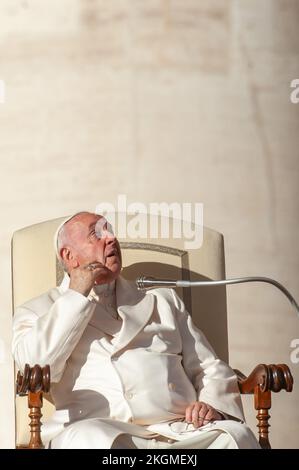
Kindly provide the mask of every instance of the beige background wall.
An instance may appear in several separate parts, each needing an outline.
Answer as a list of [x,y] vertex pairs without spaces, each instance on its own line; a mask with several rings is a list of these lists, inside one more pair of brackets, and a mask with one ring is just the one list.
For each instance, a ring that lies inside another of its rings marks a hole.
[[[0,78],[6,83],[6,102],[0,105],[1,211],[1,253],[0,432],[1,447],[13,446],[13,380],[10,353],[10,239],[14,229],[86,208],[92,210],[102,200],[115,202],[118,194],[126,194],[129,202],[179,201],[204,202],[204,224],[225,234],[227,276],[266,275],[281,281],[299,299],[299,220],[299,166],[298,157],[299,135],[299,106],[290,102],[290,81],[299,77],[299,45],[298,38],[299,2],[295,0],[105,0],[0,0]],[[272,423],[272,443],[274,447],[299,447],[298,429],[299,415],[299,364],[290,363],[290,341],[299,337],[299,322],[285,298],[271,286],[248,284],[228,287],[230,364],[247,372],[259,362],[269,363],[284,362],[290,365],[296,384],[293,394],[281,393],[273,398]],[[254,413],[248,413],[249,424],[255,426]],[[251,409],[251,398],[245,399],[246,412]]]

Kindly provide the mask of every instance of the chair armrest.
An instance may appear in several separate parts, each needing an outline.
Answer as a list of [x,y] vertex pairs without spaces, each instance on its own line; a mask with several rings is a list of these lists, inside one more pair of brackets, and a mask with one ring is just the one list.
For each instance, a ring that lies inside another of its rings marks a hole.
[[43,393],[48,393],[50,390],[50,369],[49,365],[42,367],[38,365],[30,367],[27,363],[24,368],[24,373],[22,374],[18,371],[16,383],[16,393],[21,396],[28,395],[28,406],[30,410],[29,414],[30,422],[29,424],[30,428],[30,442],[26,448],[33,449],[40,449],[44,447],[41,438],[41,418],[42,416],[41,409],[43,405]]
[[273,364],[267,365],[259,363],[247,378],[240,370],[234,369],[237,376],[240,393],[245,394],[249,394],[254,393],[255,387],[259,387],[262,392],[271,391],[278,392],[284,389],[288,392],[291,392],[293,387],[293,378],[289,368],[286,364]]
[[289,368],[286,364],[273,364],[267,365],[259,363],[247,378],[240,370],[233,369],[237,376],[239,389],[241,394],[254,394],[254,405],[256,410],[258,410],[257,418],[258,422],[257,426],[259,430],[259,442],[262,448],[271,448],[269,441],[269,431],[268,429],[270,426],[268,422],[270,417],[268,411],[271,407],[271,392],[277,393],[284,389],[288,392],[291,392],[293,388],[293,378]]

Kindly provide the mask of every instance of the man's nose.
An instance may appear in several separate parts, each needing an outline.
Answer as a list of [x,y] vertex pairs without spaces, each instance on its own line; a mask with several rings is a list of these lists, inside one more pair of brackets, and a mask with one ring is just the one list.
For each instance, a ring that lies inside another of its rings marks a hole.
[[116,237],[115,235],[107,230],[106,230],[104,231],[103,232],[103,237],[105,240],[106,244],[110,244],[108,245],[115,243]]
[[109,234],[109,235],[106,239],[106,244],[108,245],[115,244],[116,237],[113,235]]

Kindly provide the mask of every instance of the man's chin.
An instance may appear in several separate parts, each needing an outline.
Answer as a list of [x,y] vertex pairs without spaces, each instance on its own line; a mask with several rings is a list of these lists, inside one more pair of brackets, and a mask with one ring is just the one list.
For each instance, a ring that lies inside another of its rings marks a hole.
[[110,263],[108,258],[108,262],[105,264],[105,268],[112,274],[114,274],[114,275],[119,273],[121,269],[121,264],[116,256],[113,262],[111,258],[109,259],[111,260]]

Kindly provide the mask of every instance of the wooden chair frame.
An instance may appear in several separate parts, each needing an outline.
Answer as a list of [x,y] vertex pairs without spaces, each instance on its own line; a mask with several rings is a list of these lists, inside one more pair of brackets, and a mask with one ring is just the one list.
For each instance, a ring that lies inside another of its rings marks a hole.
[[[263,364],[259,364],[251,373],[247,378],[241,371],[235,370],[238,380],[239,389],[241,394],[254,394],[254,406],[257,411],[259,442],[263,449],[270,449],[269,434],[269,411],[271,407],[271,391],[276,393],[285,390],[291,393],[293,386],[293,378],[289,368],[286,364],[273,364],[267,365]],[[28,395],[29,419],[30,433],[31,437],[28,446],[18,446],[18,448],[36,449],[40,449],[44,448],[41,437],[41,423],[43,400],[43,394],[50,392],[50,366],[42,367],[36,364],[33,368],[26,364],[23,375],[19,371],[17,376],[16,387],[17,394],[21,396]]]

